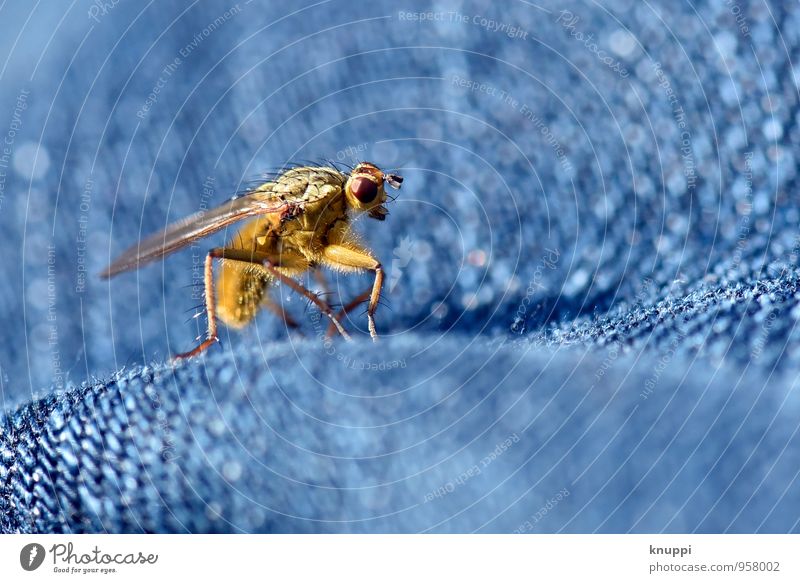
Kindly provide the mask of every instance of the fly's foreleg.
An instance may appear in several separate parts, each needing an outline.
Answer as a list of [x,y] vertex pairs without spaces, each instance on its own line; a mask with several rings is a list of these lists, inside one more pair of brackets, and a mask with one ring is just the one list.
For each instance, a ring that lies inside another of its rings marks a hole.
[[[384,276],[384,272],[381,263],[364,251],[341,245],[333,244],[323,248],[323,260],[334,267],[346,270],[354,270],[365,269],[375,272],[375,277],[369,297],[369,305],[367,309],[369,330],[373,340],[378,339],[374,319],[374,315],[380,299]],[[338,319],[333,320],[338,324]]]

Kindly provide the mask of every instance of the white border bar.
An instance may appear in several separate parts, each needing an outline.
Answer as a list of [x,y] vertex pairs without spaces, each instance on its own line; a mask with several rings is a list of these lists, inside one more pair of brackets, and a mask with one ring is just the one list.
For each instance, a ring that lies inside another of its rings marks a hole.
[[[648,580],[681,581],[800,581],[798,562],[800,537],[793,535],[297,535],[0,535],[0,572],[4,581],[73,581],[96,580],[122,582],[186,581],[191,580],[234,582],[254,580],[277,581],[383,582],[414,583],[437,580],[462,582],[479,581],[560,581],[580,577],[587,581],[639,582]],[[31,572],[21,568],[21,550],[32,542],[44,546],[46,555],[40,567]],[[157,560],[146,564],[119,564],[115,561],[140,560],[157,554]],[[654,565],[663,566],[651,574]],[[82,569],[98,569],[85,574]],[[66,552],[72,543],[72,556]],[[721,565],[734,565],[719,571]]]

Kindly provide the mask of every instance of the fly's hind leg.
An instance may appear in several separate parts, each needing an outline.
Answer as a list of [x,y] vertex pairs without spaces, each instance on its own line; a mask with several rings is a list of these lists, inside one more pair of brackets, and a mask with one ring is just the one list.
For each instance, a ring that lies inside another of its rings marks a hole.
[[204,266],[204,300],[208,324],[207,335],[206,339],[197,346],[193,350],[175,355],[174,360],[177,360],[191,357],[201,353],[219,340],[217,333],[217,326],[216,305],[214,295],[213,270],[213,261],[215,257],[213,250],[206,255]]
[[260,265],[269,275],[282,282],[316,305],[322,313],[329,317],[336,328],[343,337],[349,340],[349,336],[335,317],[329,305],[290,277],[280,272],[280,260],[266,253],[242,249],[228,248],[216,248],[209,251],[206,257],[204,268],[205,304],[208,322],[207,338],[193,350],[176,355],[176,359],[188,358],[200,354],[219,340],[217,333],[216,307],[214,291],[213,274],[213,259],[222,259]]

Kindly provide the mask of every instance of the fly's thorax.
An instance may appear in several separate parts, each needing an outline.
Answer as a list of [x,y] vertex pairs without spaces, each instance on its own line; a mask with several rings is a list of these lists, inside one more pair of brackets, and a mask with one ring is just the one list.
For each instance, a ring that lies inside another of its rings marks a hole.
[[338,196],[330,196],[320,200],[304,206],[302,212],[297,218],[287,222],[284,226],[289,228],[289,230],[299,230],[312,232],[323,233],[328,228],[330,224],[340,218],[346,218],[347,210],[340,190]]
[[267,250],[279,254],[292,253],[306,257],[309,261],[316,262],[327,243],[329,233],[335,224],[343,221],[348,222],[346,205],[342,196],[337,196],[304,205],[302,212],[295,217],[281,222],[263,237]]

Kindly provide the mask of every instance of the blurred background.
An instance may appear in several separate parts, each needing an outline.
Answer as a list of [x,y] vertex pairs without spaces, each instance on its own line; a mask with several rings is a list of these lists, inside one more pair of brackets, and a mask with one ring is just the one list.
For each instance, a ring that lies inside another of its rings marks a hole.
[[[206,321],[192,317],[202,300],[202,263],[206,250],[234,234],[225,232],[139,271],[102,282],[96,275],[116,254],[168,223],[224,202],[261,173],[297,162],[328,160],[343,166],[367,159],[406,178],[387,222],[358,221],[358,229],[387,269],[386,304],[376,319],[385,342],[341,349],[334,362],[316,337],[314,311],[282,288],[277,296],[307,330],[291,334],[268,312],[242,332],[222,332],[223,349],[212,348],[210,366],[174,383],[176,403],[217,393],[237,414],[262,424],[257,399],[289,411],[281,423],[308,431],[358,467],[323,466],[325,478],[356,493],[392,467],[390,502],[351,500],[332,520],[308,492],[290,495],[273,483],[279,516],[306,517],[290,525],[234,511],[221,528],[205,513],[189,530],[337,529],[354,515],[383,516],[353,529],[546,530],[797,530],[799,501],[797,478],[798,237],[797,166],[800,76],[792,64],[800,52],[800,9],[796,3],[735,0],[723,2],[377,1],[357,5],[339,0],[281,3],[253,0],[172,3],[84,0],[67,3],[10,1],[0,6],[0,312],[3,326],[0,377],[4,410],[86,383],[90,385],[192,348]],[[214,459],[204,438],[195,436],[185,409],[173,413],[201,467],[261,454],[241,433],[230,430],[241,449]],[[327,274],[339,302],[370,286],[370,278]],[[241,461],[220,474],[219,493],[264,472]],[[319,396],[295,419],[296,402],[258,393],[266,388]],[[262,451],[270,471],[307,452],[302,432],[280,463]],[[562,513],[544,525],[530,519],[560,492]],[[343,357],[386,366],[381,371],[341,374]],[[357,310],[346,324],[356,336],[366,336],[366,317]],[[426,445],[412,461],[394,458],[419,439]],[[264,484],[257,480],[234,490],[250,501]],[[481,462],[505,442],[502,463]],[[179,529],[155,519],[144,530]],[[181,468],[181,484],[195,486],[190,469]],[[409,519],[409,498],[422,505]],[[385,396],[377,410],[367,396]],[[328,483],[309,468],[310,482]],[[476,465],[482,478],[462,475]],[[213,401],[207,415],[226,410]],[[457,412],[444,406],[456,394]]]

